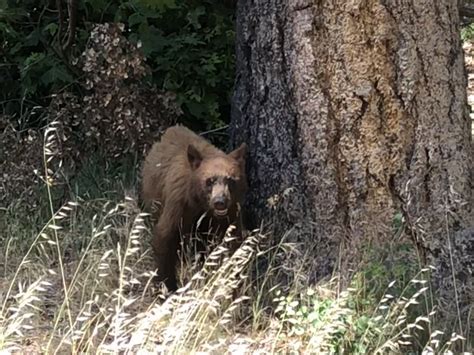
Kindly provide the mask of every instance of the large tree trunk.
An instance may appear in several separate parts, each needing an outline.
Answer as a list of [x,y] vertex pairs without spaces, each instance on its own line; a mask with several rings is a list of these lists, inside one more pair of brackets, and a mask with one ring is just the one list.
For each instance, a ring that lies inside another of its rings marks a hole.
[[[402,211],[412,234],[427,255],[427,262],[436,267],[435,282],[444,300],[460,305],[459,313],[464,312],[471,301],[468,287],[472,279],[473,233],[468,231],[471,221],[471,139],[466,97],[466,83],[459,31],[459,16],[456,0],[384,1],[380,0],[328,1],[278,0],[263,2],[240,0],[237,9],[237,75],[231,129],[234,145],[246,140],[250,149],[248,160],[250,191],[246,204],[252,215],[272,222],[277,234],[291,230],[294,239],[305,243],[306,250],[313,250],[315,266],[311,276],[318,279],[334,270],[340,246],[345,246],[342,261],[354,260],[349,251],[370,240],[383,240],[391,237],[390,229],[395,213]],[[454,288],[452,274],[460,281]]]

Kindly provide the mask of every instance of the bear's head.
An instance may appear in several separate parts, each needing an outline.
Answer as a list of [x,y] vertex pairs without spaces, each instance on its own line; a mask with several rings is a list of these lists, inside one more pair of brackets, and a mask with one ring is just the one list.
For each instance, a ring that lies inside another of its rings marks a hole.
[[200,201],[205,204],[204,209],[213,213],[214,217],[226,217],[231,210],[235,210],[236,206],[241,200],[247,188],[245,169],[245,158],[247,147],[244,142],[241,146],[228,154],[220,154],[207,157],[202,154],[192,145],[188,146],[187,154],[189,163],[194,174],[195,182],[195,189]]

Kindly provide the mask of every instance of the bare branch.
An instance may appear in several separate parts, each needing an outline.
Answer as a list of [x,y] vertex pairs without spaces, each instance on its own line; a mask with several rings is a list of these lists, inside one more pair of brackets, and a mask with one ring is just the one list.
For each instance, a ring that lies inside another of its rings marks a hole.
[[56,2],[58,13],[58,27],[59,25],[58,32],[58,40],[59,44],[61,44],[63,32],[64,18],[62,4],[61,0],[56,0]]
[[63,49],[64,53],[67,53],[74,42],[75,38],[76,31],[77,15],[77,0],[69,0],[68,3],[69,23],[68,34],[68,38],[66,43],[64,44]]

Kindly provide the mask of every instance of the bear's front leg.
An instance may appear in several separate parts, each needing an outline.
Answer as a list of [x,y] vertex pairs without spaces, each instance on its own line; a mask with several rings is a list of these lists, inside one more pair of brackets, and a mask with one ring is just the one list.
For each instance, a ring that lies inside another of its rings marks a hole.
[[176,272],[177,252],[179,241],[178,229],[173,227],[173,223],[162,215],[158,223],[155,225],[152,243],[157,271],[156,282],[164,282],[169,291],[175,291],[177,288]]

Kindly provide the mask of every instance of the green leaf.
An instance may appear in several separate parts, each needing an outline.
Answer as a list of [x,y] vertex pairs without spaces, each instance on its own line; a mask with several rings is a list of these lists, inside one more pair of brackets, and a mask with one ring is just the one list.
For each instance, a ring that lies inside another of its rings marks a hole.
[[47,54],[43,53],[33,52],[23,61],[22,69],[21,71],[25,73],[27,72],[34,66],[45,60]]
[[55,22],[49,24],[43,28],[43,32],[47,32],[51,35],[53,35],[57,32],[58,28],[58,26]]
[[198,7],[188,13],[187,18],[188,22],[196,29],[200,29],[201,28],[201,24],[199,22],[199,18],[204,15],[205,15],[206,11],[204,6],[198,6]]
[[167,8],[175,8],[176,6],[176,1],[174,0],[137,0],[137,2],[149,8],[154,10],[163,11]]
[[69,73],[64,66],[60,65],[56,65],[52,67],[42,75],[40,79],[42,84],[47,85],[49,85],[55,83],[71,83],[73,80],[72,76]]
[[312,323],[320,319],[320,315],[321,316],[319,312],[315,311],[314,311],[308,314],[308,321]]
[[0,16],[1,16],[6,12],[8,8],[8,4],[7,0],[0,0]]
[[149,26],[145,23],[141,23],[139,27],[139,38],[142,43],[142,50],[145,55],[150,55],[157,52],[160,53],[166,43],[166,39],[162,36],[162,32],[153,26]]
[[135,13],[130,16],[129,15],[128,22],[129,26],[131,27],[137,24],[147,23],[146,17],[139,13]]
[[24,46],[37,46],[40,41],[41,34],[40,32],[40,28],[37,28],[31,32],[26,38],[24,42]]
[[205,114],[207,111],[207,109],[205,105],[195,102],[186,102],[185,106],[192,115],[199,118],[203,118]]
[[9,50],[11,51],[9,51],[11,55],[14,55],[21,51],[23,48],[23,44],[22,42],[18,42]]
[[90,5],[94,13],[100,14],[104,12],[107,8],[107,6],[109,2],[108,0],[85,0],[85,3]]

